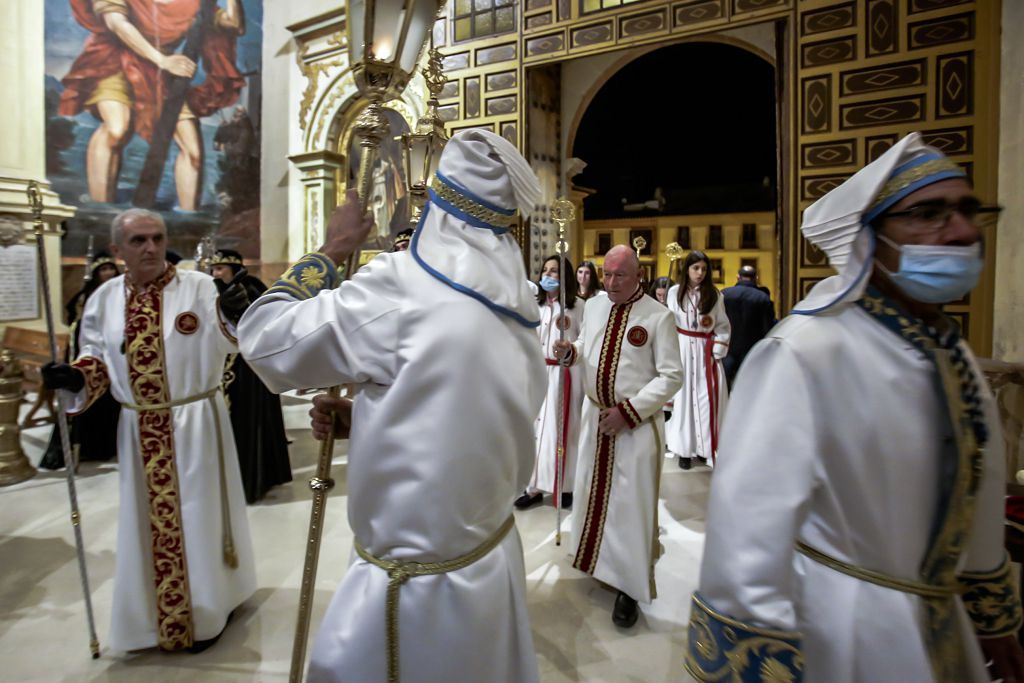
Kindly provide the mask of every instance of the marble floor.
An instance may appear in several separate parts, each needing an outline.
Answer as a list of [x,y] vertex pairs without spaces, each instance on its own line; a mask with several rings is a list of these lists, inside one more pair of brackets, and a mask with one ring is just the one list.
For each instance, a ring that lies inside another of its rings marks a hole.
[[[153,681],[287,681],[310,501],[306,482],[315,469],[316,443],[308,433],[305,401],[290,397],[285,408],[286,425],[294,442],[290,448],[295,481],[272,491],[263,501],[248,508],[257,561],[258,591],[240,608],[218,644],[201,654],[167,654],[151,651],[127,655],[103,649],[99,660],[90,659],[84,605],[79,580],[64,472],[44,471],[29,481],[0,489],[0,681]],[[571,567],[568,545],[568,518],[563,516],[563,545],[554,545],[555,510],[546,506],[515,513],[525,549],[530,615],[542,682],[589,682],[598,683],[691,681],[682,668],[689,594],[694,588],[703,543],[704,517],[710,473],[705,467],[684,472],[667,460],[663,473],[659,516],[665,553],[656,566],[659,599],[643,607],[639,622],[629,631],[614,626],[609,618],[614,594]],[[97,629],[102,648],[109,626],[118,505],[116,464],[83,463],[76,478]],[[344,576],[352,541],[346,518],[345,442],[339,442],[333,473],[337,482],[329,501],[312,621],[314,631],[339,580]],[[23,431],[22,445],[33,464],[40,459],[50,427]]]

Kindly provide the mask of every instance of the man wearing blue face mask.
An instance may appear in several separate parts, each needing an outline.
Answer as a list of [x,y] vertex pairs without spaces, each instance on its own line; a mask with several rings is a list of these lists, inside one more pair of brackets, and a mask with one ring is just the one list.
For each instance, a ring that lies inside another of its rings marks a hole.
[[802,234],[828,257],[837,274],[817,284],[789,316],[752,350],[736,379],[735,399],[722,427],[721,459],[712,484],[700,585],[693,597],[686,667],[701,681],[742,662],[741,681],[770,670],[780,680],[813,683],[864,683],[883,681],[979,683],[1001,677],[1005,681],[1024,682],[1024,658],[1014,636],[1023,621],[1003,545],[1004,455],[998,419],[990,391],[956,325],[942,313],[942,304],[962,299],[977,283],[983,266],[983,231],[999,209],[981,205],[961,168],[912,134],[805,211]]

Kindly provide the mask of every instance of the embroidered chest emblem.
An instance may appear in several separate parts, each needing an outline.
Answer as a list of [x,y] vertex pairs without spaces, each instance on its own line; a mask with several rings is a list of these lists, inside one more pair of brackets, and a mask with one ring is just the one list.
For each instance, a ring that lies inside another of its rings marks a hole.
[[643,327],[638,325],[629,329],[626,336],[629,343],[636,347],[644,346],[648,339],[648,331]]
[[175,329],[180,333],[186,335],[194,334],[199,329],[199,320],[196,314],[190,311],[179,314],[175,320]]
[[556,328],[564,331],[569,329],[571,325],[571,320],[567,314],[560,316],[556,319]]
[[700,326],[703,327],[710,327],[713,322],[711,315],[702,315],[699,320]]

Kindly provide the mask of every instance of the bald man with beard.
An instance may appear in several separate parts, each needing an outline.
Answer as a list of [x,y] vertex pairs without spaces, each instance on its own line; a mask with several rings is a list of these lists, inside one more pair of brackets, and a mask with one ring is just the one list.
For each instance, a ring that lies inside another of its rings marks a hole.
[[641,290],[640,265],[634,252],[624,245],[617,245],[607,253],[604,263],[604,294],[589,300],[577,342],[555,342],[556,353],[567,354],[570,364],[583,364],[585,392],[575,490],[576,509],[573,520],[574,567],[619,590],[611,618],[616,625],[627,628],[635,624],[639,613],[637,601],[648,603],[656,597],[654,565],[660,553],[657,518],[660,473],[665,440],[662,406],[682,387],[683,374],[673,316],[666,308]]

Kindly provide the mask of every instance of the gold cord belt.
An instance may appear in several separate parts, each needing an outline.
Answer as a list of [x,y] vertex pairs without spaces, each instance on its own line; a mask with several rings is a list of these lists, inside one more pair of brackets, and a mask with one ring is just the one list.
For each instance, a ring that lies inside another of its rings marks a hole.
[[857,579],[895,590],[916,595],[927,598],[947,598],[960,593],[959,587],[955,585],[947,586],[929,584],[912,580],[894,577],[878,572],[856,566],[826,554],[798,540],[795,547],[800,553],[821,564]]
[[441,574],[463,569],[481,559],[492,551],[504,538],[514,525],[514,517],[510,516],[494,534],[480,545],[463,555],[450,561],[423,563],[412,561],[381,559],[370,555],[357,541],[353,546],[361,559],[388,572],[389,582],[386,597],[386,625],[388,660],[388,683],[399,683],[399,599],[401,586],[410,579],[417,576]]
[[222,523],[222,551],[225,564],[233,569],[238,567],[237,553],[234,545],[227,488],[222,430],[218,408],[212,399],[222,389],[219,385],[208,391],[187,397],[166,402],[142,405],[125,402],[120,405],[126,408],[137,411],[153,411],[164,410],[204,400],[211,400],[214,418],[218,448],[218,458]]

